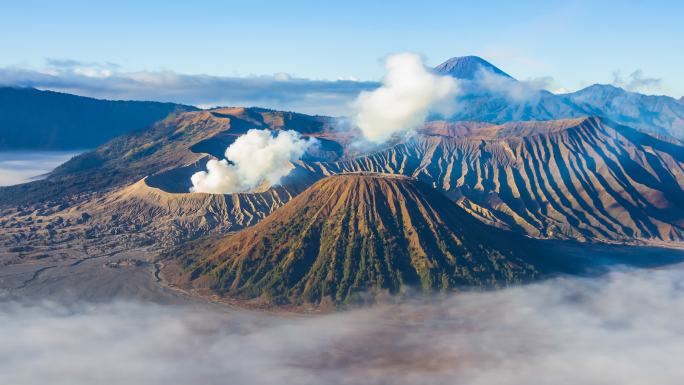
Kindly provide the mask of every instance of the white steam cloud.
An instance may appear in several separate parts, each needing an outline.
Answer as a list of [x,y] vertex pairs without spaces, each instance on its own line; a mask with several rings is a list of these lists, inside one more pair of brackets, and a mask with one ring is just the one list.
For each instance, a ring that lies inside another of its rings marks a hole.
[[190,191],[216,194],[227,194],[239,192],[245,192],[264,185],[270,186],[279,183],[281,178],[289,174],[293,167],[292,162],[300,158],[306,152],[309,147],[318,141],[314,138],[303,139],[298,132],[290,130],[275,134],[270,130],[251,129],[245,134],[237,138],[226,150],[225,155],[226,159],[220,160],[210,160],[207,164],[207,171],[201,171],[193,174],[191,178],[192,186]]
[[400,385],[429,384],[511,385],[538,384],[569,385],[679,385],[684,377],[684,322],[684,272],[679,267],[669,270],[620,270],[601,278],[563,278],[532,285],[481,293],[465,293],[438,301],[379,306],[324,316],[280,318],[265,314],[204,307],[165,306],[132,302],[62,306],[53,304],[27,305],[0,301],[0,383],[17,385],[146,384],[240,384],[249,385],[294,384],[387,384]]
[[438,108],[440,103],[452,98],[458,91],[458,85],[457,80],[449,76],[439,76],[426,69],[419,56],[411,53],[403,53],[390,56],[386,62],[387,74],[381,87],[375,90],[361,92],[354,104],[355,112],[354,121],[367,141],[380,143],[389,139],[394,135],[408,132],[422,124],[431,110]]

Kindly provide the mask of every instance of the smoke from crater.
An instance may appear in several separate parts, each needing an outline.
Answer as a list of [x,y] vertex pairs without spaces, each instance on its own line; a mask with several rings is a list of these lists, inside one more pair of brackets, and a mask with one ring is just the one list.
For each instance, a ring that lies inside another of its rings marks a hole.
[[364,91],[360,93],[353,105],[355,110],[353,121],[359,129],[365,140],[375,143],[385,142],[393,136],[408,133],[422,124],[432,110],[445,108],[442,103],[452,100],[459,90],[457,80],[449,76],[441,76],[433,73],[424,66],[421,59],[418,55],[410,53],[401,53],[389,57],[386,62],[387,73],[380,88],[372,91]]
[[225,154],[226,159],[220,160],[210,159],[207,164],[207,171],[200,171],[191,176],[192,187],[189,191],[218,194],[226,194],[249,191],[263,184],[269,186],[279,183],[280,179],[289,174],[293,167],[292,162],[302,157],[309,147],[318,141],[314,138],[303,139],[298,132],[290,130],[274,133],[270,130],[253,129],[239,137],[226,149]]

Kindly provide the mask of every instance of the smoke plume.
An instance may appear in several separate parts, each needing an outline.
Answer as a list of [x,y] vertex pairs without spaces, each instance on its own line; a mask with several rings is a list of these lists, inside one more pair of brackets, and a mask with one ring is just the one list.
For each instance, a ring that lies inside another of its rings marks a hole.
[[429,112],[438,107],[440,103],[452,98],[458,92],[458,85],[456,79],[448,76],[439,76],[429,71],[423,64],[419,56],[411,53],[403,53],[390,56],[386,62],[387,74],[381,87],[375,90],[361,92],[354,104],[355,112],[354,120],[366,140],[376,143],[384,142],[394,135],[410,132],[424,122]]
[[207,164],[207,171],[201,171],[192,175],[191,179],[192,183],[191,192],[198,192],[218,194],[226,194],[249,191],[263,185],[270,186],[279,183],[280,179],[288,174],[293,167],[292,162],[300,158],[310,146],[317,142],[316,138],[303,139],[298,132],[290,130],[275,134],[270,130],[251,129],[245,134],[237,138],[226,150],[225,155],[226,159],[220,160],[210,160]]

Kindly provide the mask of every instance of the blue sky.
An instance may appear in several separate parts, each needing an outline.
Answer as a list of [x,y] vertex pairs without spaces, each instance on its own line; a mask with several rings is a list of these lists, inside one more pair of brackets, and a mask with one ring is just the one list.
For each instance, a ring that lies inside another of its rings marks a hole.
[[2,1],[0,14],[0,67],[40,69],[46,65],[46,59],[66,59],[94,63],[116,63],[120,71],[150,71],[169,70],[177,73],[228,76],[268,75],[281,72],[304,78],[323,79],[351,78],[377,81],[383,74],[382,60],[387,54],[409,51],[423,55],[429,65],[435,65],[450,57],[471,54],[480,55],[519,79],[552,77],[554,87],[572,90],[597,82],[610,83],[616,70],[625,77],[636,70],[642,70],[644,76],[661,79],[658,89],[651,91],[678,97],[684,96],[684,77],[681,70],[684,54],[682,45],[684,2],[670,1],[559,1],[355,1],[324,2],[320,1],[127,1],[23,1]]

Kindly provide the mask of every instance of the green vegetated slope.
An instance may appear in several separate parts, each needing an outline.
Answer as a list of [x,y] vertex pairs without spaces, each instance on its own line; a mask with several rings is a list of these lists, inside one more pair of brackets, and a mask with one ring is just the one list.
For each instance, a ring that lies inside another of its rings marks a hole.
[[427,184],[411,178],[378,174],[347,174],[329,177],[319,181],[259,223],[234,235],[191,243],[171,253],[180,269],[173,269],[171,280],[201,288],[208,288],[220,294],[243,299],[258,298],[276,303],[316,303],[328,298],[338,304],[354,300],[359,294],[386,292],[396,295],[414,287],[427,292],[453,290],[463,286],[494,287],[533,279],[540,272],[529,261],[523,250],[524,239],[487,226],[479,222]]

